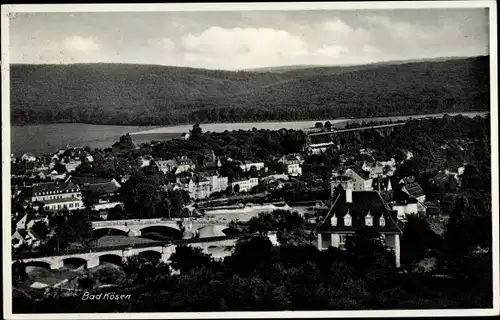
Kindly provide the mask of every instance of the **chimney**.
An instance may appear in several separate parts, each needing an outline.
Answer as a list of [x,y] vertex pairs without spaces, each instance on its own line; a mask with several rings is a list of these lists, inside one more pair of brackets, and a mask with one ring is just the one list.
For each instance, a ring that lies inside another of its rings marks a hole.
[[348,183],[346,190],[345,189],[346,199],[346,203],[352,203],[352,189],[350,185]]

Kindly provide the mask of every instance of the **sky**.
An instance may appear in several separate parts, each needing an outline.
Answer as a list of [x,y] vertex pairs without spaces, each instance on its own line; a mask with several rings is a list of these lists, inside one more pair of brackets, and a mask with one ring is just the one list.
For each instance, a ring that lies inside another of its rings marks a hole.
[[149,12],[56,13],[17,13],[10,19],[10,63],[56,64],[83,63],[134,63],[197,67],[201,68],[235,70],[290,65],[337,65],[360,64],[393,60],[486,55],[489,51],[489,26],[487,9],[479,8],[457,9],[354,10],[348,11],[321,10],[311,11]]

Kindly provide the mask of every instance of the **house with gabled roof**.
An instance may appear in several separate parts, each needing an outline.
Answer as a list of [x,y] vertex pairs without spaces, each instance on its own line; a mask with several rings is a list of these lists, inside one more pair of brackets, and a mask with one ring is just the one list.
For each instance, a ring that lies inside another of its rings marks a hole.
[[41,183],[37,183],[33,185],[31,193],[31,202],[37,201],[43,203],[44,209],[52,211],[56,210],[65,209],[71,210],[80,209],[83,207],[81,191],[78,185],[74,183],[69,178],[64,181],[58,181]]
[[159,159],[152,162],[158,167],[158,169],[161,171],[165,174],[172,172],[175,172],[175,170],[178,166],[178,164],[176,160],[174,159],[167,160]]
[[23,154],[21,158],[24,161],[31,162],[35,162],[37,160],[36,156],[32,153],[31,152],[27,152]]
[[397,219],[395,211],[391,210],[377,191],[357,191],[347,188],[336,193],[333,200],[333,204],[325,218],[316,229],[317,237],[317,245],[320,250],[326,249],[331,246],[343,249],[349,236],[355,235],[357,231],[368,228],[372,229],[380,234],[388,248],[394,251],[397,266],[399,267],[400,263],[400,238],[402,234],[402,229],[400,223]]
[[346,169],[343,175],[344,175],[351,178],[353,183],[353,190],[356,191],[369,190],[373,190],[372,187],[373,181],[371,177],[370,176],[369,172],[367,172],[358,167],[353,167],[355,168],[350,168]]
[[410,215],[417,215],[419,212],[419,202],[416,198],[412,196],[400,189],[394,191],[393,198],[390,203],[390,207],[397,212],[397,218],[402,221],[406,221],[407,217]]
[[26,244],[31,247],[35,247],[39,245],[40,243],[40,238],[32,231],[31,230],[19,229],[14,232],[11,236],[11,242],[13,247],[16,248],[22,245],[22,244]]
[[302,169],[300,165],[304,162],[301,156],[297,154],[288,154],[290,155],[283,156],[278,162],[282,164],[284,167],[286,173],[291,176],[301,176],[302,174]]
[[381,192],[388,192],[393,190],[392,185],[391,179],[388,177],[382,177],[378,176],[380,177],[373,178],[372,185],[372,189]]
[[416,182],[411,182],[413,183],[405,184],[402,189],[402,190],[408,194],[409,195],[417,199],[420,203],[424,204],[426,199],[426,196],[423,190],[420,185]]

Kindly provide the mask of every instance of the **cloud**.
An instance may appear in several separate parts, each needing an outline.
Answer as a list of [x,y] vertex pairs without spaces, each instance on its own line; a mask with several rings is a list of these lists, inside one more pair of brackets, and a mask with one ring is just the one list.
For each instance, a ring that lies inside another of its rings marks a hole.
[[336,45],[324,45],[316,51],[318,52],[316,53],[329,57],[338,57],[345,53],[349,53],[349,49],[345,47]]
[[361,51],[366,54],[369,55],[376,55],[382,52],[380,49],[374,46],[368,44],[363,46]]
[[209,62],[216,60],[229,64],[233,68],[248,68],[269,65],[292,63],[301,57],[305,56],[309,53],[307,43],[300,37],[292,34],[284,30],[269,28],[231,28],[211,27],[198,34],[189,34],[181,38],[183,48],[186,50],[185,57],[188,61]]
[[100,49],[100,45],[95,42],[92,38],[85,38],[78,36],[70,36],[72,37],[68,37],[65,41],[65,46],[68,50],[72,50],[86,52],[99,51]]
[[176,48],[177,47],[174,41],[169,38],[165,38],[158,38],[150,39],[148,42],[149,45],[154,46],[158,46],[168,51],[174,51]]
[[337,18],[337,19],[332,20],[324,22],[323,23],[323,28],[327,31],[331,31],[341,33],[350,33],[354,31],[352,27],[343,21]]

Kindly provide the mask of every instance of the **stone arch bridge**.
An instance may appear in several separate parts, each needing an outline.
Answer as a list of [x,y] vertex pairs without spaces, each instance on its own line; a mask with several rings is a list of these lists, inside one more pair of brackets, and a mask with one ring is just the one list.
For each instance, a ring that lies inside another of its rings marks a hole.
[[196,235],[202,229],[211,226],[218,226],[227,228],[228,224],[215,224],[206,220],[200,219],[163,219],[160,218],[156,219],[135,219],[123,220],[101,221],[96,221],[92,222],[92,227],[94,231],[105,229],[117,230],[126,233],[130,236],[140,236],[145,229],[158,228],[165,228],[178,231],[179,232],[183,230],[191,232]]
[[[238,239],[245,237],[255,236],[257,234],[245,234],[230,236],[184,240],[173,242],[161,242],[140,244],[131,246],[125,246],[110,248],[99,248],[88,250],[80,250],[51,256],[39,257],[14,257],[13,261],[21,261],[27,266],[38,266],[53,269],[59,269],[64,267],[65,265],[74,263],[79,265],[83,265],[87,268],[95,267],[104,262],[108,262],[116,264],[122,264],[129,257],[140,254],[152,255],[167,263],[178,246],[183,244],[192,247],[200,248],[204,253],[208,254],[217,259],[221,259],[232,254],[232,251]],[[273,244],[277,244],[276,235],[270,233],[269,237]],[[223,248],[215,253],[211,251],[214,248]]]

